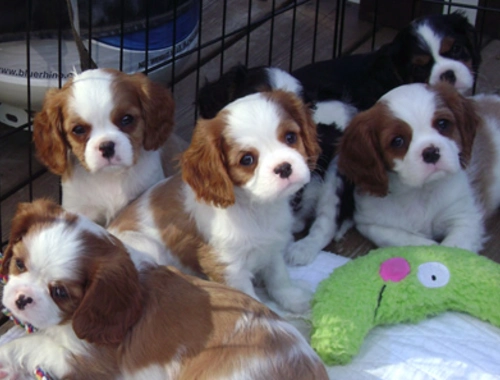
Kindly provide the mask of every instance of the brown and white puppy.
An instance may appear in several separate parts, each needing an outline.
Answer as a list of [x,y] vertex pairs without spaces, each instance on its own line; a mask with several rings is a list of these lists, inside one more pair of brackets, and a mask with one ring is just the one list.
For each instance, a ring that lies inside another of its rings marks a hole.
[[241,292],[219,284],[184,275],[172,268],[156,266],[147,261],[141,262],[141,254],[128,250],[117,238],[83,216],[67,212],[52,202],[42,200],[20,205],[12,223],[10,243],[6,250],[2,271],[9,278],[4,290],[3,303],[21,321],[32,325],[39,330],[0,346],[0,376],[27,378],[38,365],[53,377],[71,379],[241,379],[328,379],[323,364],[298,331],[264,306]]
[[97,222],[105,225],[127,204],[152,185],[164,178],[160,149],[171,134],[173,126],[174,102],[170,92],[162,86],[153,82],[141,73],[130,75],[111,69],[95,69],[76,74],[60,89],[52,89],[47,92],[42,110],[34,118],[34,140],[39,159],[54,173],[62,177],[62,205],[70,211],[80,212]]
[[432,87],[422,84],[400,86],[381,98],[374,107],[357,115],[347,128],[340,145],[339,168],[357,186],[354,220],[359,231],[380,246],[387,246],[443,244],[480,252],[484,241],[484,218],[500,205],[500,159],[497,152],[500,142],[498,97],[480,97],[469,99],[462,96],[451,85],[443,84]]
[[200,119],[195,129],[191,144],[181,157],[182,177],[178,175],[159,183],[125,209],[109,227],[110,231],[138,250],[146,249],[159,263],[172,263],[205,275],[212,280],[232,286],[256,298],[252,279],[256,274],[262,278],[271,297],[287,310],[302,311],[309,307],[310,292],[291,284],[284,260],[285,249],[292,240],[292,213],[289,203],[290,198],[310,180],[310,170],[316,159],[319,149],[316,139],[315,126],[307,107],[294,93],[276,90],[249,95],[230,103],[212,119]]

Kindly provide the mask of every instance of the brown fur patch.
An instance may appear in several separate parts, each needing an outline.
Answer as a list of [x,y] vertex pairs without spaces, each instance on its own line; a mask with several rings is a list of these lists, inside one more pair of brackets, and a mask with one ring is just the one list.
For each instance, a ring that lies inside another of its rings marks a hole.
[[[360,113],[353,118],[340,141],[339,150],[339,160],[338,164],[340,172],[342,173],[357,186],[359,190],[376,196],[386,196],[388,191],[388,182],[387,171],[393,167],[395,158],[403,158],[407,151],[412,137],[411,129],[407,124],[393,116],[384,103],[378,103],[370,109]],[[400,147],[395,147],[390,144],[397,137],[403,138],[404,144]]]
[[224,115],[225,111],[221,111],[215,118],[206,120],[202,119],[198,120],[197,124],[193,132],[191,143],[187,150],[183,153],[180,161],[183,180],[188,183],[195,193],[197,200],[220,207],[225,208],[234,204],[235,200],[233,183],[227,172],[227,160],[225,155],[223,146],[224,142],[223,137],[223,132],[226,127],[226,123]]
[[[244,367],[252,365],[252,358],[263,362],[255,368],[262,371],[257,378],[290,379],[327,379],[323,364],[299,353],[290,360],[283,359],[281,364],[279,359],[295,345],[297,339],[277,329],[272,332],[267,329],[265,321],[274,322],[279,318],[267,308],[243,293],[219,284],[198,279],[164,268],[156,268],[144,274],[145,313],[120,348],[121,363],[130,371],[158,363],[178,362],[178,379],[222,379],[232,373],[247,372]],[[162,305],[169,305],[168,309]]]

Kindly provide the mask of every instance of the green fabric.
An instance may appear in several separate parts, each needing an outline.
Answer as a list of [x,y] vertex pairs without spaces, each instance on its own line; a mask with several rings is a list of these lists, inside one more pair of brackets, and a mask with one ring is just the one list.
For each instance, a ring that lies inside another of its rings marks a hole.
[[[374,250],[367,255],[353,260],[338,268],[326,279],[320,283],[312,301],[312,329],[311,344],[326,364],[331,365],[348,363],[358,352],[368,332],[377,325],[392,324],[404,322],[416,322],[428,317],[447,311],[457,311],[464,312],[500,327],[500,265],[489,259],[461,249],[437,246],[421,247],[393,247]],[[399,282],[384,281],[380,274],[381,264],[394,257],[405,259],[410,265],[410,273]],[[438,286],[443,278],[443,264],[449,272],[449,279],[445,286]],[[438,287],[429,288],[422,284],[430,282]],[[419,280],[419,270],[424,283]]]

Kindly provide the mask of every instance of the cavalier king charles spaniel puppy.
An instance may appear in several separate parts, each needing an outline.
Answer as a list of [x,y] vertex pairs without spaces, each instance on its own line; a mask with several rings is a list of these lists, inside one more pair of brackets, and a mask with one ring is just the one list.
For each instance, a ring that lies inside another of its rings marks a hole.
[[237,290],[183,274],[173,268],[153,264],[139,252],[135,253],[103,228],[81,215],[69,213],[51,201],[40,200],[32,203],[20,204],[13,220],[10,241],[5,253],[2,271],[8,278],[3,297],[3,303],[19,321],[33,325],[36,331],[0,346],[0,376],[11,378],[30,378],[36,367],[58,379],[223,379],[328,379],[324,365],[299,332],[263,305]]
[[393,41],[370,53],[351,55],[330,60],[313,63],[296,70],[292,74],[302,83],[306,96],[315,100],[335,99],[347,101],[360,110],[368,109],[385,93],[398,86],[411,83],[424,83],[435,84],[443,80],[452,84],[460,91],[464,92],[472,88],[481,60],[477,32],[462,13],[456,12],[449,14],[428,15],[417,19],[397,34]]
[[249,68],[237,64],[216,80],[205,84],[200,90],[197,100],[201,118],[213,118],[224,106],[237,99],[253,93],[279,89],[292,92],[311,108],[317,132],[317,139],[320,146],[320,153],[312,171],[310,182],[296,193],[291,201],[294,221],[293,232],[299,234],[301,238],[288,247],[286,255],[287,262],[294,265],[304,265],[310,263],[322,249],[334,239],[338,240],[352,224],[353,203],[352,196],[352,187],[337,173],[335,160],[337,143],[348,123],[357,110],[347,103],[333,100],[310,103],[304,96],[302,84],[290,74],[276,67],[259,67]]
[[95,69],[76,74],[60,89],[52,89],[47,92],[42,109],[34,119],[34,141],[39,159],[54,173],[62,177],[62,204],[69,211],[82,213],[98,223],[105,225],[127,204],[148,188],[164,178],[161,148],[168,138],[173,128],[174,102],[170,92],[159,84],[153,82],[141,73],[130,75],[111,69]]
[[148,246],[148,252],[156,252],[153,256],[160,263],[174,263],[215,281],[229,285],[246,293],[257,299],[252,281],[256,274],[264,283],[270,296],[284,308],[293,311],[305,311],[309,306],[310,292],[291,283],[284,259],[285,249],[292,239],[292,212],[289,199],[310,180],[311,170],[319,152],[315,126],[307,106],[291,92],[277,90],[252,94],[234,101],[222,109],[215,118],[199,120],[193,133],[191,144],[181,157],[181,174],[159,183],[123,210],[109,227],[110,231],[137,249]]
[[385,95],[370,109],[355,116],[346,130],[339,147],[339,170],[352,180],[356,187],[354,220],[359,231],[379,246],[425,245],[440,244],[480,252],[484,241],[484,218],[494,211],[500,203],[500,159],[498,147],[500,143],[500,102],[498,97],[490,96],[464,97],[448,84],[442,83],[433,87],[423,84],[411,84],[398,87]]

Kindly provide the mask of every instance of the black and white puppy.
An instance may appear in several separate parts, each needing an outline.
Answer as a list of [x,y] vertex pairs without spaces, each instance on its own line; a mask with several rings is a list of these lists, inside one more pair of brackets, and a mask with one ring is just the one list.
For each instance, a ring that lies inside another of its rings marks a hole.
[[262,67],[248,68],[242,65],[237,65],[226,72],[219,79],[207,83],[200,89],[197,101],[200,116],[207,119],[212,118],[226,105],[235,100],[252,93],[278,89],[293,92],[312,108],[314,120],[317,126],[317,133],[321,151],[316,167],[311,174],[311,181],[292,198],[291,202],[294,212],[294,232],[302,232],[307,224],[312,218],[312,223],[307,236],[291,245],[287,251],[287,259],[289,263],[300,265],[309,263],[335,236],[340,236],[350,226],[349,222],[352,218],[353,205],[352,201],[352,191],[345,191],[346,185],[341,177],[337,175],[336,164],[333,160],[337,143],[344,129],[356,112],[355,108],[343,102],[334,100],[311,104],[304,95],[301,83],[290,74],[276,67]]
[[348,101],[360,110],[368,109],[382,96],[393,88],[410,83],[424,83],[435,84],[441,81],[446,81],[454,85],[456,89],[463,93],[472,88],[481,61],[480,50],[476,31],[461,12],[455,12],[447,15],[431,15],[418,18],[397,34],[393,41],[383,46],[377,51],[364,54],[356,54],[335,59],[313,63],[296,70],[292,74],[302,83],[306,95],[314,100],[337,99]]

